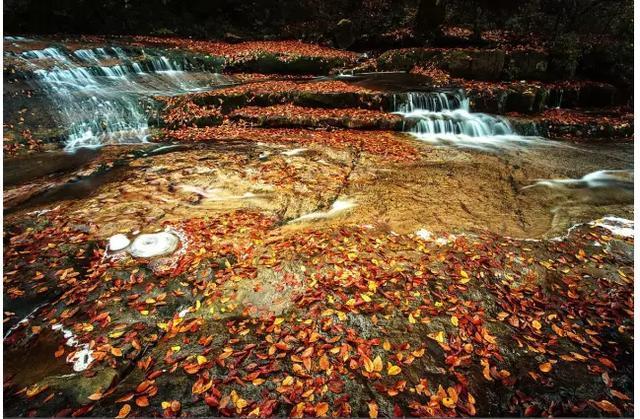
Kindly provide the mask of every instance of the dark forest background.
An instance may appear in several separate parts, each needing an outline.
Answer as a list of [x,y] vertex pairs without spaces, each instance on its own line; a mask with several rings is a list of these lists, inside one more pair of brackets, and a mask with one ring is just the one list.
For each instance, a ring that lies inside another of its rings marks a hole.
[[321,40],[329,38],[342,18],[350,20],[356,38],[381,36],[399,29],[412,30],[414,38],[435,33],[440,25],[465,25],[477,30],[503,29],[519,32],[545,32],[549,34],[580,33],[593,33],[615,35],[631,35],[633,30],[633,0],[355,0],[116,0],[4,0],[5,32],[135,34],[179,35],[212,38],[232,35],[251,38],[272,37],[291,37]]
[[596,72],[607,72],[610,77],[619,73],[632,78],[633,46],[633,0],[307,0],[63,0],[4,0],[4,30],[6,34],[56,33],[81,34],[138,34],[168,36],[185,36],[232,41],[263,39],[302,39],[355,50],[369,50],[429,45],[449,46],[461,41],[461,36],[452,36],[450,28],[465,29],[464,45],[491,47],[492,42],[507,33],[512,45],[540,45],[561,57],[568,67],[579,61]]

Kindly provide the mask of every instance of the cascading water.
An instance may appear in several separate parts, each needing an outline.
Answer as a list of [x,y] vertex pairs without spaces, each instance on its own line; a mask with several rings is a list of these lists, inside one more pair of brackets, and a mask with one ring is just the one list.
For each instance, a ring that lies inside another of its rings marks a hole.
[[194,73],[187,72],[183,64],[158,55],[142,52],[134,56],[118,46],[92,49],[83,49],[70,52],[60,48],[49,48],[24,52],[19,55],[33,71],[35,83],[45,91],[57,108],[61,124],[66,130],[66,151],[74,151],[81,147],[96,147],[107,144],[117,144],[145,142],[149,134],[149,97],[155,95],[173,95],[205,90],[211,86],[229,84],[229,79],[217,73],[207,73],[205,77],[194,77]]
[[526,137],[515,134],[509,122],[506,118],[479,113],[473,113],[469,111],[469,100],[461,90],[444,92],[416,92],[394,95],[395,113],[405,117],[409,132],[419,139],[430,143],[486,150],[491,150],[514,147],[523,143],[529,143],[537,137]]

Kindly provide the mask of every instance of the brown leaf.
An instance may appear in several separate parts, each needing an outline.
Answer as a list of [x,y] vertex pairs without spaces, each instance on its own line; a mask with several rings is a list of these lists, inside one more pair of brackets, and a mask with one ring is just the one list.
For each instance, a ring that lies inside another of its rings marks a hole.
[[622,400],[627,401],[631,400],[630,397],[614,389],[611,389],[610,391],[612,395]]
[[617,406],[616,406],[612,403],[606,400],[597,401],[591,400],[588,401],[591,403],[601,410],[606,412],[620,416],[622,415],[621,412]]

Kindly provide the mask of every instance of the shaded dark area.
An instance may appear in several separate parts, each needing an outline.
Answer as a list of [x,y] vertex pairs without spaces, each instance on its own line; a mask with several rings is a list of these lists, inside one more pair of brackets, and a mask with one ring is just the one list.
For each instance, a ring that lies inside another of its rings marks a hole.
[[9,0],[4,2],[5,31],[19,33],[128,34],[176,35],[210,38],[276,38],[299,37],[317,40],[333,41],[335,36],[345,36],[352,32],[354,43],[387,37],[387,41],[418,43],[442,34],[440,25],[463,25],[473,30],[476,41],[481,42],[481,32],[485,30],[507,30],[522,34],[533,32],[545,34],[555,40],[563,34],[607,34],[614,37],[620,35],[633,36],[633,2],[629,0],[438,0],[362,1],[352,0],[304,1],[286,0],[279,1],[259,0],[239,2],[232,0],[197,0],[186,2],[178,0],[105,0],[101,1],[79,0]]
[[345,0],[311,1],[286,0],[280,1],[259,0],[239,2],[232,0],[198,0],[186,2],[178,0],[111,0],[101,1],[79,0],[9,0],[4,2],[5,33],[136,34],[171,36],[190,36],[206,39],[221,39],[232,42],[253,39],[284,39],[293,38],[325,43],[337,47],[364,51],[374,49],[422,46],[451,46],[531,48],[543,48],[553,57],[551,65],[571,78],[575,76],[616,81],[621,84],[631,84],[633,79],[633,2],[629,0],[437,0],[365,1]]

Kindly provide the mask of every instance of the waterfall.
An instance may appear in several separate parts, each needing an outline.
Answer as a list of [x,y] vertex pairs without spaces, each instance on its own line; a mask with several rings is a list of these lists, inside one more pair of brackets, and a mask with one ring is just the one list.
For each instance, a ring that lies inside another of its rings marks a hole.
[[520,136],[515,133],[509,121],[503,117],[470,112],[469,107],[469,101],[462,90],[437,92],[413,92],[394,95],[394,101],[395,113],[405,117],[405,126],[412,135],[421,140],[429,143],[487,150],[512,147],[531,141],[533,137]]
[[229,84],[228,79],[216,73],[205,73],[202,78],[186,71],[185,65],[158,54],[152,54],[141,51],[134,55],[118,47],[110,47],[69,51],[62,48],[51,48],[22,52],[19,57],[27,62],[34,75],[34,81],[47,95],[55,106],[62,126],[66,131],[66,151],[74,151],[81,147],[97,147],[107,144],[122,144],[146,142],[149,134],[149,109],[151,105],[150,97],[156,95],[173,95],[205,90],[212,85]]

